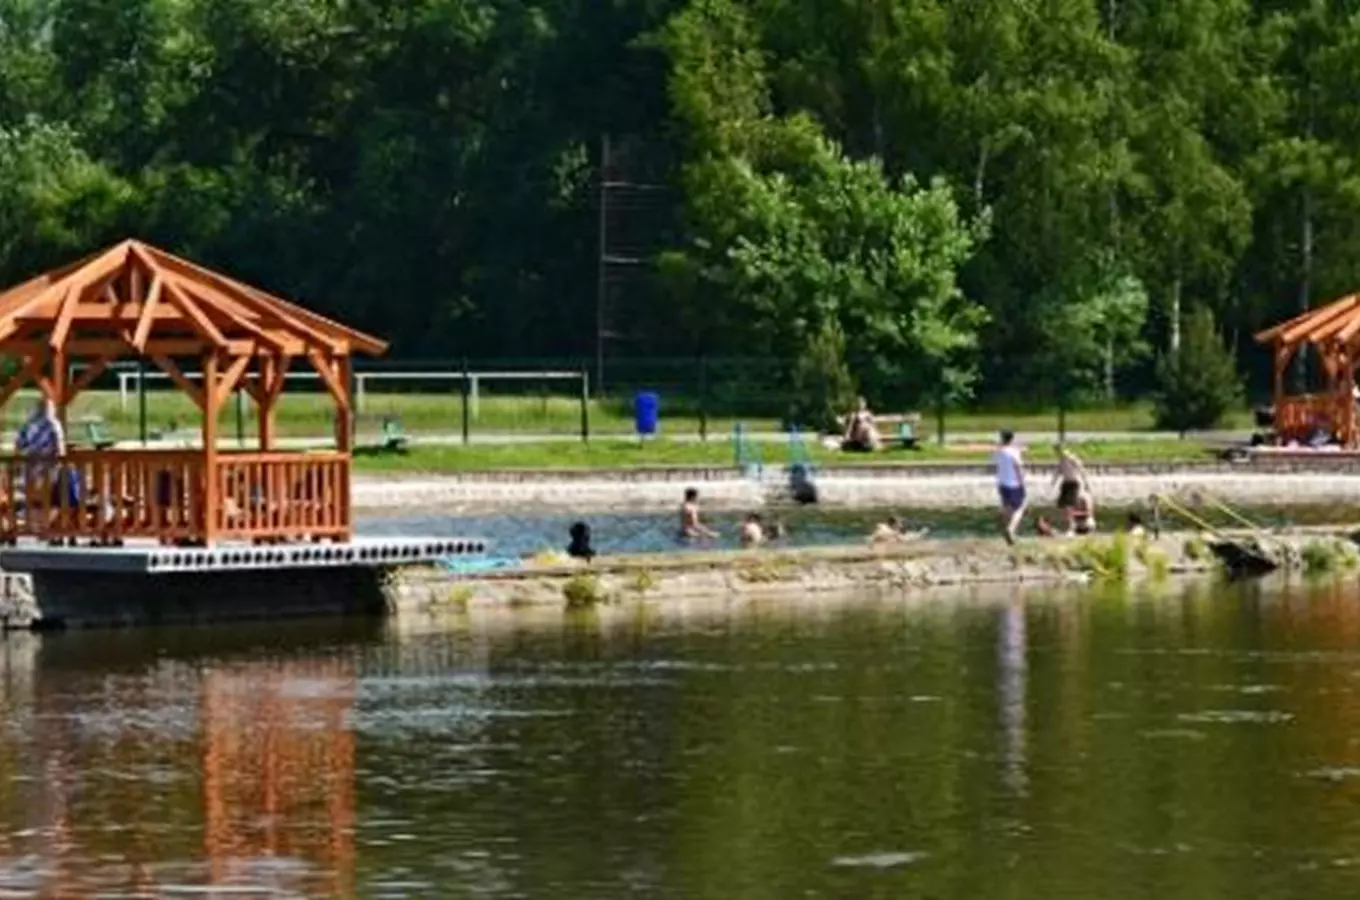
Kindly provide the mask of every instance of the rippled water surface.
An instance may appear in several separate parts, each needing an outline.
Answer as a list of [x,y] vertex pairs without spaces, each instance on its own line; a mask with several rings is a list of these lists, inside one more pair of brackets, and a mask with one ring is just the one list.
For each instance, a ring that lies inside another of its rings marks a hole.
[[[444,516],[437,515],[378,517],[360,521],[361,532],[376,535],[478,536],[493,541],[498,554],[519,555],[565,547],[570,524],[580,518],[591,524],[596,548],[604,554],[712,549],[714,543],[686,544],[677,541],[678,515],[662,513],[614,513],[548,516],[536,511],[523,514]],[[767,521],[785,523],[789,535],[780,543],[790,546],[812,546],[861,541],[889,514],[897,514],[912,528],[928,527],[934,537],[962,537],[997,533],[997,512],[987,508],[931,509],[840,509],[821,507],[787,507],[763,511]],[[1242,508],[1251,521],[1268,526],[1354,522],[1357,516],[1348,506]],[[716,546],[735,547],[741,515],[727,512],[704,517],[721,533]],[[1104,529],[1111,530],[1121,525],[1130,508],[1099,508],[1098,519]],[[1062,517],[1055,511],[1040,504],[1028,518],[1023,528],[1031,533],[1041,514],[1056,522]],[[1214,510],[1200,510],[1211,523],[1227,525],[1235,524]],[[1167,527],[1197,527],[1168,517]]]
[[0,646],[0,896],[89,897],[167,896],[589,898],[1174,898],[1353,898],[1360,884],[1360,592],[1349,586],[1134,597],[1078,595],[843,602],[809,608],[763,605],[477,619],[440,634],[413,634],[378,624],[8,637]]

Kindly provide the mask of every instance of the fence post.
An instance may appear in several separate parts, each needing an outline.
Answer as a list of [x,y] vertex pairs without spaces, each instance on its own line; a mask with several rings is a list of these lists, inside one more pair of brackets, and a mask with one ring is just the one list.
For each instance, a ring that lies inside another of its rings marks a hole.
[[584,366],[581,370],[580,415],[580,430],[582,442],[588,444],[590,428],[589,423],[589,410],[590,390],[589,371]]
[[708,374],[706,357],[702,355],[699,358],[699,378],[698,401],[699,432],[701,442],[707,442],[708,436],[708,425],[706,405],[707,383]]
[[143,447],[147,447],[148,439],[147,405],[145,383],[145,357],[138,357],[138,412],[140,441]]
[[470,443],[470,419],[469,396],[471,387],[469,379],[469,363],[465,356],[462,363],[463,377],[461,381],[461,428],[462,442],[465,446]]

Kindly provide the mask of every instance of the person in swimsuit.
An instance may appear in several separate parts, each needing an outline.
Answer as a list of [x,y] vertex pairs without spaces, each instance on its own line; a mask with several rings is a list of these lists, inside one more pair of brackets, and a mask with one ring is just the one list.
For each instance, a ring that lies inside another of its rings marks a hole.
[[1080,489],[1073,505],[1067,508],[1069,524],[1069,535],[1088,535],[1094,532],[1096,528],[1094,516],[1094,503],[1091,493],[1086,489]]
[[762,544],[766,538],[761,517],[758,513],[752,513],[747,516],[740,529],[739,540],[743,546],[752,547]]
[[886,520],[877,524],[871,533],[869,540],[871,544],[900,543],[921,538],[927,534],[929,529],[924,528],[913,530],[908,530],[905,523],[896,515],[890,515]]
[[700,520],[699,494],[696,488],[687,488],[684,495],[684,500],[680,509],[680,538],[687,540],[691,540],[704,538],[711,539],[718,537],[718,533],[704,526]]
[[994,456],[996,480],[1001,506],[1004,539],[1010,544],[1014,543],[1017,530],[1027,507],[1025,474],[1021,450],[1014,443],[1014,432],[1003,429]]
[[874,421],[874,418],[865,398],[859,397],[856,408],[847,418],[842,444],[842,450],[850,452],[875,452],[881,447],[881,439]]
[[1080,493],[1084,490],[1089,494],[1090,488],[1088,477],[1081,461],[1065,444],[1060,443],[1055,446],[1058,462],[1054,480],[1059,486],[1057,506],[1065,515],[1068,533],[1076,531],[1076,524],[1073,511],[1077,505]]

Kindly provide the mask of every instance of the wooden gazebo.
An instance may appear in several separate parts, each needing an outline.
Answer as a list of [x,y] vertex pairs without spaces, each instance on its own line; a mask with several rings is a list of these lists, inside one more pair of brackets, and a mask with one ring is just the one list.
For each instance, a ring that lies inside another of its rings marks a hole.
[[[354,353],[381,354],[386,344],[293,304],[146,244],[130,240],[0,293],[0,354],[18,361],[19,370],[0,390],[0,406],[30,383],[54,404],[63,423],[71,402],[117,359],[139,357],[162,369],[202,412],[202,444],[194,450],[122,449],[69,449],[60,461],[25,460],[14,453],[0,460],[0,539],[11,543],[21,537],[117,544],[130,537],[201,546],[221,541],[348,540],[352,535],[350,480],[352,440],[351,358]],[[289,367],[300,360],[315,369],[335,403],[335,451],[277,452],[275,411]],[[226,400],[239,388],[254,399],[258,412],[258,452],[227,451],[219,448],[218,418]],[[202,373],[199,384],[186,375],[186,359]],[[86,364],[78,377],[68,376],[77,361]]]
[[[1282,441],[1305,441],[1320,430],[1332,436],[1349,450],[1360,446],[1360,434],[1357,430],[1355,386],[1357,353],[1360,349],[1360,295],[1353,294],[1297,316],[1255,335],[1257,341],[1271,346],[1274,354],[1274,402],[1275,432]],[[1286,370],[1298,352],[1306,346],[1313,346],[1321,363],[1325,382],[1321,390],[1310,394],[1290,395],[1285,390]]]

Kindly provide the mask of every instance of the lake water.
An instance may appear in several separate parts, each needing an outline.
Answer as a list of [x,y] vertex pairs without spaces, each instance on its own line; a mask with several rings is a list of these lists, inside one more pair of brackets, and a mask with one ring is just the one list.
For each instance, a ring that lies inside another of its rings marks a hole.
[[9,637],[0,646],[0,896],[89,897],[771,898],[1103,898],[1352,898],[1360,887],[1360,594],[1354,586],[1173,592],[1162,596],[1050,595],[756,605],[563,617],[561,613],[468,622],[443,634],[404,634],[378,623]]
[[[705,517],[721,534],[719,541],[683,544],[676,539],[679,518],[676,514],[616,513],[579,516],[537,513],[520,515],[442,516],[395,516],[360,520],[358,531],[370,535],[473,536],[492,540],[497,554],[517,556],[566,547],[569,526],[580,517],[591,524],[595,549],[604,554],[658,552],[679,552],[736,546],[740,514],[720,513]],[[765,510],[766,522],[782,521],[789,531],[781,546],[812,546],[861,542],[888,514],[897,514],[912,528],[928,527],[934,537],[959,537],[998,534],[997,512],[984,508],[936,509],[838,509],[813,506]],[[1242,508],[1251,521],[1267,526],[1353,522],[1356,514],[1346,506]],[[1107,507],[1097,511],[1101,527],[1111,531],[1123,523],[1129,508]],[[1032,533],[1038,515],[1046,515],[1056,523],[1060,517],[1052,510],[1040,510],[1027,518],[1024,528]],[[1235,524],[1221,515],[1207,510],[1204,517],[1222,527]],[[1194,527],[1168,518],[1168,527]]]

